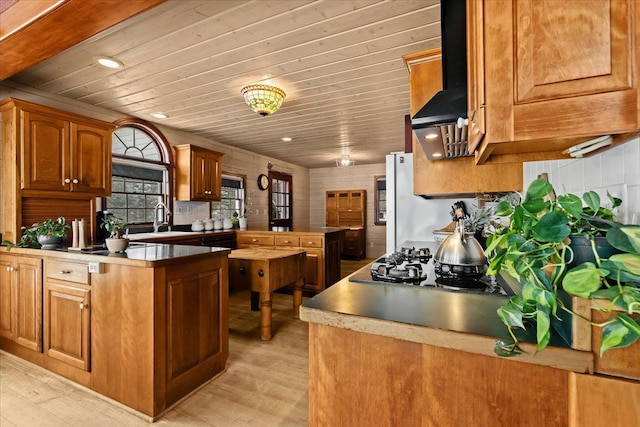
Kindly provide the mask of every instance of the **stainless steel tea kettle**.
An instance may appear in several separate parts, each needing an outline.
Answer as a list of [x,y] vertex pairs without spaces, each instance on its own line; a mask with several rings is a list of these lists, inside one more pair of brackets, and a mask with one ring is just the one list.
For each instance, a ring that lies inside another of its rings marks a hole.
[[457,207],[455,210],[456,222],[457,220],[455,231],[442,242],[437,249],[434,260],[441,264],[467,266],[482,266],[486,264],[486,258],[482,247],[478,241],[471,235],[465,233],[464,226],[464,211]]

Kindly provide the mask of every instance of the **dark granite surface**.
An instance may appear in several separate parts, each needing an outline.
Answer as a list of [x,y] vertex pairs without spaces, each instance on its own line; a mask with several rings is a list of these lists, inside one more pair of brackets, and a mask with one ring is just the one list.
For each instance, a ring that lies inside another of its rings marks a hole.
[[[303,303],[303,307],[336,313],[397,322],[414,325],[498,338],[509,338],[509,333],[497,315],[496,310],[509,300],[507,296],[473,294],[420,287],[404,286],[382,283],[358,283],[344,279]],[[518,333],[519,339],[529,342],[535,342],[533,330]],[[551,341],[551,346],[570,348],[567,344],[559,338]]]

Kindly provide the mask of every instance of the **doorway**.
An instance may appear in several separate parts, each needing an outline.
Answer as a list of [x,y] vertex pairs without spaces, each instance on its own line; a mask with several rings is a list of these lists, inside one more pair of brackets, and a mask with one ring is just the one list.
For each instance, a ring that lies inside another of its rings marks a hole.
[[292,231],[293,227],[293,196],[292,175],[281,172],[273,171],[269,171],[268,174],[270,182],[269,189],[269,199],[271,202],[269,205],[269,229],[272,231]]

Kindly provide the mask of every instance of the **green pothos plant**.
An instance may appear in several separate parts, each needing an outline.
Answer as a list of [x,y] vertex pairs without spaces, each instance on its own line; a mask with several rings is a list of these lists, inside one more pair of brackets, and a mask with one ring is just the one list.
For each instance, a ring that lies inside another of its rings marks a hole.
[[[603,206],[597,193],[590,191],[579,197],[573,194],[556,196],[553,188],[547,181],[539,179],[532,182],[523,197],[500,201],[496,208],[496,215],[509,216],[509,224],[488,237],[486,253],[489,263],[488,275],[504,271],[522,283],[522,294],[513,297],[498,310],[498,315],[509,331],[512,340],[499,340],[494,351],[501,356],[511,356],[521,352],[515,330],[535,327],[538,352],[547,347],[554,331],[551,325],[552,316],[559,319],[558,311],[562,310],[579,317],[558,295],[563,291],[570,295],[597,301],[596,309],[613,314],[608,321],[591,324],[602,328],[601,354],[609,349],[628,346],[640,338],[640,321],[637,316],[640,312],[640,226],[620,224],[614,221],[613,209],[621,205],[621,200],[608,194],[610,206]],[[570,238],[575,235],[583,235],[590,239],[593,252],[593,261],[586,261],[568,268],[575,257]],[[620,252],[603,259],[596,249],[596,236],[606,236],[606,241]]]

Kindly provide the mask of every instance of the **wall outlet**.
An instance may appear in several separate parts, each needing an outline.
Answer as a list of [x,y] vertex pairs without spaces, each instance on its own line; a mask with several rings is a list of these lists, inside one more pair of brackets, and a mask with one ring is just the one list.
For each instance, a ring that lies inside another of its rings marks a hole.
[[183,211],[182,206],[178,206],[176,210],[176,214],[178,215],[182,215],[183,213]]
[[187,212],[188,214],[192,214],[192,207],[190,206],[187,207]]
[[104,264],[100,262],[89,262],[88,265],[88,271],[89,273],[100,274],[104,273]]

